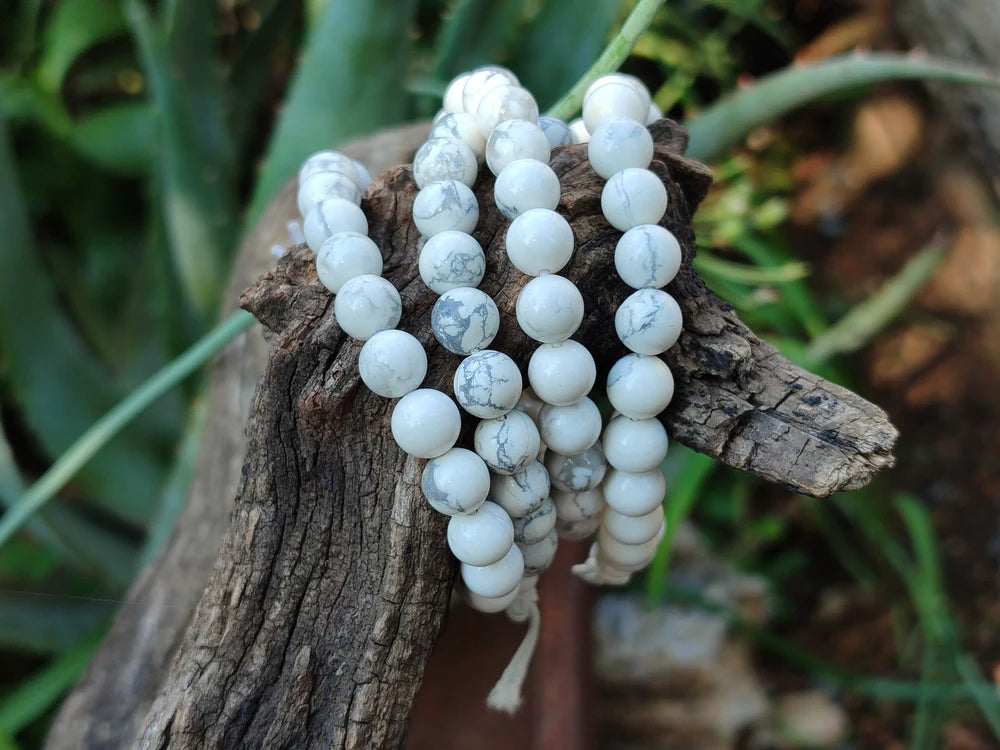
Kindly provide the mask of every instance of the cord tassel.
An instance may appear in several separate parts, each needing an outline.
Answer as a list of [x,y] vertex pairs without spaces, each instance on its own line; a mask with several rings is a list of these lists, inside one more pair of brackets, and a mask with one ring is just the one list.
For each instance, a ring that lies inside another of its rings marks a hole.
[[540,615],[537,603],[532,603],[528,618],[528,631],[496,684],[489,694],[487,700],[488,708],[513,715],[521,705],[523,684],[538,640],[540,629]]

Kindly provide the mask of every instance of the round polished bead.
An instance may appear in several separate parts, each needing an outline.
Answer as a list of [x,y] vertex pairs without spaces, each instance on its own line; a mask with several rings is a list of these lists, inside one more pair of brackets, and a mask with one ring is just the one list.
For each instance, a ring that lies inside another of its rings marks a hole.
[[492,350],[483,350],[471,354],[458,365],[453,380],[454,392],[459,405],[469,413],[479,418],[490,419],[501,416],[516,407],[523,389],[521,373],[516,363],[508,355]]
[[656,416],[664,410],[672,398],[674,389],[674,379],[668,366],[658,357],[645,355],[629,354],[617,361],[612,367],[608,374],[606,391],[609,399],[616,410],[633,419],[648,419]]
[[498,597],[483,597],[468,590],[464,590],[463,597],[469,606],[478,611],[489,614],[498,613],[506,609],[517,597],[519,593],[519,587],[516,586],[506,594]]
[[472,513],[451,516],[447,528],[447,541],[452,554],[459,560],[470,565],[481,566],[497,562],[506,555],[514,541],[515,533],[514,526],[510,518],[503,509],[491,502],[485,501]]
[[526,413],[537,422],[537,418],[541,408],[545,404],[534,392],[530,387],[523,391],[520,399],[516,407]]
[[473,74],[470,72],[461,74],[452,79],[446,87],[443,99],[443,110],[447,113],[464,113],[463,100],[464,87]]
[[533,159],[545,163],[549,161],[551,147],[545,135],[537,125],[529,121],[518,119],[511,119],[498,124],[488,138],[485,152],[486,162],[493,175],[498,175],[511,162],[522,159]]
[[570,129],[573,140],[574,143],[578,144],[589,143],[590,135],[582,118],[578,118],[578,119],[571,121],[568,126]]
[[477,164],[482,161],[485,152],[486,140],[478,128],[474,115],[463,112],[447,114],[431,127],[430,137],[451,137],[461,141],[470,148],[477,158]]
[[561,406],[547,404],[541,409],[538,420],[540,437],[550,449],[563,455],[576,455],[585,451],[596,443],[600,435],[602,424],[600,412],[595,403],[586,396],[571,405]]
[[422,473],[421,482],[423,493],[431,506],[440,513],[451,516],[458,514],[471,513],[481,506],[486,499],[490,489],[490,473],[485,463],[479,456],[472,451],[461,448],[453,448],[427,463]]
[[476,428],[474,435],[474,445],[476,451],[493,471],[500,474],[514,474],[524,470],[535,461],[539,450],[540,439],[537,427],[528,415],[516,409],[497,419],[482,420]]
[[418,266],[422,280],[433,291],[440,294],[459,287],[477,287],[485,274],[486,264],[485,255],[479,243],[469,234],[454,230],[449,230],[435,235],[427,239],[420,251]]
[[619,72],[615,72],[600,77],[590,84],[585,92],[583,101],[586,101],[594,91],[609,83],[615,83],[624,84],[630,87],[642,98],[646,100],[650,100],[650,93],[647,87],[636,77],[632,75]]
[[552,499],[555,505],[557,515],[559,519],[567,521],[579,521],[599,517],[605,506],[603,492],[599,486],[595,488],[581,493],[576,493],[557,489],[552,494]]
[[651,470],[660,466],[665,458],[667,453],[669,442],[666,430],[658,419],[635,419],[619,414],[611,419],[605,430],[602,443],[608,463],[615,468],[625,471],[639,473]]
[[500,323],[499,311],[493,300],[481,290],[469,287],[459,287],[447,291],[439,297],[432,309],[431,316],[431,329],[437,339],[445,348],[454,353],[464,355],[487,348],[498,332]]
[[606,504],[623,515],[640,516],[650,513],[663,502],[666,490],[666,484],[662,471],[658,468],[645,472],[638,473],[626,472],[614,469],[608,472],[604,480],[603,488]]
[[372,174],[365,164],[356,160],[352,160],[358,174],[359,179],[357,184],[362,193],[368,188],[373,181]]
[[415,337],[405,331],[393,330],[385,330],[376,333],[366,341],[359,354],[358,365],[361,378],[367,387],[378,395],[389,398],[399,398],[418,388],[426,375],[427,367],[427,357],[422,345]]
[[378,275],[364,274],[346,281],[340,288],[334,300],[334,312],[338,323],[343,331],[353,338],[363,341],[369,339],[377,332],[394,328],[399,322],[403,310],[400,295],[392,284]]
[[647,126],[664,117],[663,113],[659,106],[654,102],[651,101],[645,122]]
[[607,465],[600,442],[598,442],[582,453],[568,456],[551,451],[546,454],[544,464],[549,473],[551,484],[558,489],[574,492],[585,492],[599,486],[606,475]]
[[558,178],[549,165],[535,159],[518,159],[506,165],[497,177],[494,187],[494,197],[497,207],[507,218],[512,219],[531,209],[555,209],[560,199],[561,190]]
[[355,182],[340,172],[321,172],[310,175],[298,188],[297,201],[300,214],[304,217],[317,205],[326,200],[337,198],[348,200],[356,205],[360,205],[360,190]]
[[600,515],[591,518],[576,520],[558,519],[556,525],[556,531],[560,539],[571,541],[576,541],[588,538],[594,534],[598,529],[600,525]]
[[624,282],[635,289],[650,288],[662,288],[674,279],[680,267],[682,256],[679,243],[672,233],[665,228],[655,224],[641,224],[626,231],[617,243],[614,259],[616,270]]
[[559,275],[547,274],[530,280],[521,291],[516,302],[516,317],[521,328],[530,337],[542,343],[556,343],[568,339],[579,327],[582,322],[584,313],[584,305],[582,296],[573,282]]
[[368,225],[365,215],[360,207],[345,199],[335,198],[320,202],[304,217],[303,232],[307,245],[316,253],[328,239],[337,234],[349,232],[367,235]]
[[676,343],[682,330],[682,315],[679,305],[671,295],[659,289],[641,289],[636,291],[622,302],[615,314],[615,328],[621,342],[629,349],[637,354],[657,355],[666,351]]
[[522,544],[533,544],[545,538],[554,528],[556,520],[556,511],[552,500],[547,498],[538,508],[523,517],[513,520],[514,536],[515,541]]
[[545,115],[541,115],[538,120],[538,124],[546,136],[552,148],[567,145],[574,143],[573,136],[568,124],[560,119]]
[[616,173],[609,179],[602,190],[601,201],[602,212],[610,224],[623,232],[640,225],[658,223],[663,216],[667,206],[668,200],[666,189],[659,177],[647,169],[627,168]]
[[452,230],[470,233],[474,230],[479,218],[479,209],[477,199],[469,187],[456,180],[444,180],[430,183],[419,191],[413,203],[412,216],[417,229],[426,237],[431,237],[441,232]]
[[609,506],[604,510],[601,523],[608,534],[623,544],[642,544],[656,537],[664,525],[664,513],[662,503],[648,513],[640,516],[631,516],[623,515]]
[[461,418],[458,408],[450,398],[440,391],[424,388],[412,392],[401,398],[394,408],[391,417],[391,432],[398,445],[407,453],[418,458],[436,458],[451,450],[458,438],[461,427]]
[[537,510],[549,496],[550,486],[548,473],[542,463],[536,460],[530,464],[523,470],[514,474],[506,475],[497,474],[492,477],[489,498],[502,507],[513,519],[521,518]]
[[524,576],[537,576],[546,570],[552,563],[558,546],[558,536],[553,528],[544,538],[532,544],[518,543],[524,559]]
[[647,168],[652,160],[653,152],[653,142],[652,137],[644,125],[629,119],[614,119],[606,122],[594,131],[588,144],[588,158],[593,169],[602,177],[607,179],[624,168]]
[[530,92],[518,86],[512,85],[501,85],[490,89],[481,99],[475,112],[477,124],[482,134],[487,138],[500,123],[510,120],[526,120],[532,123],[537,123],[538,115],[538,106]]
[[598,559],[608,563],[616,569],[629,572],[635,572],[644,568],[652,561],[661,538],[659,534],[646,542],[639,544],[629,544],[623,543],[611,536],[602,525],[598,533]]
[[516,590],[524,571],[524,563],[522,553],[516,545],[512,545],[506,555],[498,562],[484,566],[475,566],[464,563],[461,566],[461,574],[463,582],[470,592],[484,597],[504,597],[512,590]]
[[462,111],[475,114],[483,97],[491,90],[499,86],[508,85],[519,86],[519,81],[515,75],[507,69],[497,65],[487,65],[471,71],[463,87],[462,94]]
[[380,275],[383,268],[382,256],[376,244],[366,235],[352,231],[334,234],[323,242],[316,254],[317,275],[325,287],[336,294],[347,281],[361,275]]
[[532,276],[538,276],[544,273],[555,273],[562,269],[571,259],[574,245],[573,231],[565,218],[549,208],[533,208],[518,215],[511,223],[507,230],[505,240],[507,254],[513,265],[523,273]]
[[474,184],[478,173],[478,163],[475,153],[461,140],[448,137],[432,137],[423,143],[414,156],[413,167],[413,176],[418,187],[422,188],[435,181],[448,180],[456,180],[470,187]]
[[644,124],[648,113],[649,103],[648,95],[645,99],[633,85],[619,81],[610,81],[594,88],[584,101],[582,116],[588,132],[592,134],[602,125],[611,120],[621,118],[630,119]]
[[298,174],[298,183],[300,187],[312,175],[323,172],[338,172],[349,178],[360,190],[368,185],[362,185],[362,176],[358,170],[358,163],[346,155],[332,151],[326,150],[314,153],[305,160]]
[[575,403],[588,394],[593,387],[596,379],[596,365],[593,357],[584,345],[571,339],[557,343],[540,345],[531,355],[528,365],[528,379],[535,394],[545,402],[559,406],[565,406]]

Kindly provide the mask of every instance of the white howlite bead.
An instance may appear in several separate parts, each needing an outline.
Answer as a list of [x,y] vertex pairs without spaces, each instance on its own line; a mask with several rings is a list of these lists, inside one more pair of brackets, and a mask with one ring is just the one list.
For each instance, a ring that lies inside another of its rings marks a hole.
[[644,98],[635,87],[623,82],[611,81],[593,89],[589,96],[585,98],[582,114],[587,131],[592,134],[602,125],[611,120],[619,118],[631,119],[643,125],[648,114],[649,102],[648,96]]
[[338,172],[352,180],[359,189],[363,189],[362,176],[357,169],[357,162],[346,155],[332,151],[327,150],[314,153],[305,160],[298,174],[298,183],[300,187],[312,175],[323,172]]
[[464,113],[463,100],[464,87],[471,77],[473,73],[469,73],[463,73],[457,76],[447,85],[443,99],[443,110],[447,113]]
[[661,536],[659,535],[641,544],[629,544],[623,543],[613,537],[608,533],[606,528],[602,526],[599,531],[597,539],[598,547],[598,558],[608,563],[616,569],[631,572],[635,572],[644,568],[651,562],[655,555]]
[[352,160],[358,174],[358,187],[362,193],[368,188],[373,181],[372,174],[365,164],[356,160]]
[[481,504],[477,510],[467,514],[451,516],[447,528],[447,537],[449,548],[454,556],[463,563],[479,566],[487,565],[497,562],[506,555],[514,541],[515,531],[511,519],[501,507],[487,500]]
[[511,71],[500,66],[490,65],[480,67],[470,72],[462,91],[462,110],[469,113],[475,114],[482,99],[489,91],[499,86],[508,85],[519,86],[519,80]]
[[627,168],[612,175],[603,188],[601,198],[602,211],[606,219],[616,228],[624,232],[634,227],[645,224],[657,224],[664,215],[668,201],[666,189],[659,177],[647,169]]
[[605,507],[604,495],[600,487],[595,488],[581,493],[576,493],[558,489],[552,492],[552,499],[555,505],[557,516],[560,520],[569,521],[578,521],[585,520],[600,516]]
[[561,189],[558,178],[548,164],[534,159],[518,159],[507,164],[497,177],[494,187],[494,197],[497,207],[507,218],[512,219],[531,209],[555,209],[560,199]]
[[624,282],[635,289],[650,288],[662,288],[674,279],[680,267],[682,256],[679,242],[670,231],[656,224],[643,224],[634,227],[625,232],[617,243],[614,259],[616,270]]
[[353,231],[347,231],[335,234],[325,240],[316,252],[317,275],[327,289],[336,294],[347,281],[361,275],[382,275],[383,261],[378,246],[366,235]]
[[664,501],[666,490],[666,483],[662,470],[658,468],[645,472],[639,473],[625,472],[615,469],[608,472],[604,480],[603,487],[604,495],[607,505],[623,515],[638,516],[649,514]]
[[682,330],[682,313],[676,300],[669,294],[659,289],[641,289],[636,291],[622,302],[615,314],[615,328],[620,340],[628,349],[639,354],[656,355],[666,351],[676,343]]
[[627,168],[647,168],[652,160],[653,152],[653,142],[652,137],[644,125],[629,119],[613,119],[606,122],[594,131],[588,144],[588,158],[593,169],[606,180],[617,172]]
[[654,102],[651,101],[645,122],[646,125],[650,125],[658,120],[663,118],[663,113],[659,106]]
[[458,365],[453,380],[453,385],[456,399],[461,407],[474,416],[487,419],[499,417],[515,408],[523,390],[522,379],[518,366],[508,355],[492,350],[482,350],[471,354]]
[[496,474],[492,476],[489,499],[501,506],[513,519],[521,518],[537,510],[549,496],[550,486],[548,473],[542,463],[536,460],[522,471],[508,475]]
[[483,597],[504,597],[512,590],[516,591],[521,578],[524,572],[524,562],[522,553],[516,545],[512,545],[506,555],[498,562],[484,566],[475,566],[464,563],[461,566],[461,575],[463,582],[470,592]]
[[665,458],[667,453],[669,442],[666,430],[658,419],[635,419],[619,414],[611,419],[605,430],[602,443],[607,461],[613,467],[624,471],[640,473],[659,467]]
[[487,165],[494,175],[498,175],[511,162],[521,159],[533,159],[545,163],[549,161],[551,147],[545,135],[537,125],[526,120],[512,119],[498,124],[488,138],[485,153]]
[[334,300],[334,311],[336,319],[342,330],[353,338],[364,341],[370,338],[377,332],[393,328],[398,324],[403,310],[400,295],[392,284],[378,275],[364,274],[346,281],[340,288]]
[[391,430],[396,443],[407,453],[418,458],[436,458],[451,450],[458,438],[461,427],[461,417],[457,406],[448,396],[437,390],[424,388],[412,392],[401,398],[394,408],[391,417]]
[[649,513],[641,516],[630,516],[624,515],[610,507],[605,508],[601,523],[607,534],[624,544],[642,544],[656,537],[664,525],[664,513],[662,503]]
[[545,115],[541,115],[538,120],[538,124],[546,136],[552,148],[561,146],[574,144],[573,135],[568,124],[560,119]]
[[297,202],[300,214],[304,217],[317,205],[326,200],[337,198],[348,200],[356,205],[360,205],[360,190],[355,182],[340,172],[320,172],[311,175],[300,185],[297,195]]
[[601,444],[598,442],[582,453],[568,456],[549,451],[545,457],[545,466],[549,473],[551,484],[558,489],[577,493],[589,491],[599,486],[604,478],[607,467]]
[[499,418],[481,421],[476,428],[474,435],[475,450],[495,473],[510,475],[523,471],[536,460],[540,442],[538,430],[531,418],[526,414],[516,409]]
[[598,529],[600,525],[600,515],[591,518],[576,520],[558,519],[556,525],[556,531],[560,539],[571,541],[576,541],[585,539],[593,535]]
[[609,83],[614,83],[625,84],[632,88],[640,97],[646,100],[650,100],[650,93],[647,87],[637,77],[625,73],[617,72],[602,76],[590,84],[584,95],[584,101],[586,101],[594,91]]
[[485,463],[479,456],[472,451],[461,448],[453,448],[427,463],[422,473],[421,482],[422,491],[429,503],[436,511],[449,516],[474,512],[487,498],[490,488],[490,473]]
[[579,328],[584,316],[584,304],[582,296],[573,282],[559,275],[546,274],[530,280],[521,291],[516,302],[516,316],[519,324],[526,335],[542,343],[555,343],[566,340]]
[[608,373],[606,392],[611,403],[617,411],[633,419],[648,419],[656,416],[664,410],[672,398],[674,389],[674,379],[668,366],[658,357],[645,355],[629,354],[617,361]]
[[532,276],[538,276],[544,273],[555,273],[562,269],[571,259],[574,246],[574,236],[568,221],[553,210],[546,208],[533,208],[518,215],[511,223],[506,232],[505,243],[506,252],[513,265],[523,273]]
[[486,140],[478,128],[474,115],[463,112],[447,114],[431,127],[430,137],[451,137],[461,141],[470,148],[477,158],[477,163],[481,162],[485,152]]
[[367,218],[360,207],[345,199],[334,198],[322,202],[314,207],[305,217],[302,229],[306,244],[317,253],[327,239],[337,234],[349,232],[367,235],[368,229]]
[[525,516],[513,520],[514,538],[517,543],[526,544],[533,544],[545,538],[555,526],[556,516],[555,506],[551,500],[547,498],[538,508]]
[[528,379],[535,394],[542,401],[559,406],[566,406],[575,403],[588,394],[593,387],[596,379],[596,365],[593,357],[584,345],[571,339],[557,343],[540,345],[531,355],[528,365]]
[[427,239],[420,251],[418,266],[422,280],[433,291],[440,294],[459,287],[476,287],[482,281],[486,267],[485,255],[480,244],[469,234],[454,230],[449,230],[435,235]]
[[541,409],[538,420],[539,433],[541,438],[549,448],[557,453],[568,456],[582,453],[595,444],[600,436],[602,424],[600,412],[595,403],[586,396],[574,403],[566,406],[547,404]]
[[468,590],[464,590],[463,597],[469,606],[478,611],[489,614],[499,613],[505,610],[509,605],[515,601],[519,593],[519,588],[515,587],[505,595],[498,597],[483,597]]
[[479,209],[477,199],[469,187],[456,180],[444,180],[430,183],[419,191],[413,203],[412,216],[417,229],[427,238],[445,231],[454,230],[470,233],[474,230],[479,218]]
[[432,137],[423,143],[414,156],[413,167],[414,180],[421,189],[430,183],[442,180],[456,180],[470,187],[474,184],[478,173],[478,162],[475,154],[463,141],[450,137]]
[[524,576],[537,576],[546,570],[552,563],[558,546],[558,536],[554,528],[542,539],[532,544],[517,543],[524,558]]
[[427,357],[422,345],[415,337],[405,331],[393,330],[385,330],[376,333],[366,341],[359,354],[358,365],[361,378],[368,388],[378,395],[389,398],[399,398],[418,388],[426,375],[427,367]]
[[545,404],[534,392],[531,388],[526,388],[522,393],[521,398],[518,403],[517,408],[526,413],[537,422],[537,418],[541,408]]
[[578,119],[571,121],[568,126],[569,127],[573,138],[573,142],[577,144],[588,143],[590,138],[590,135],[582,118],[578,118]]
[[493,300],[481,290],[469,287],[459,287],[446,291],[437,301],[431,311],[431,329],[438,341],[447,349],[455,354],[466,355],[487,348],[498,332],[500,323],[499,311]]
[[510,120],[526,120],[532,123],[537,123],[538,115],[538,106],[530,92],[518,86],[512,85],[502,85],[490,89],[480,101],[475,113],[477,124],[482,134],[487,138],[500,123]]

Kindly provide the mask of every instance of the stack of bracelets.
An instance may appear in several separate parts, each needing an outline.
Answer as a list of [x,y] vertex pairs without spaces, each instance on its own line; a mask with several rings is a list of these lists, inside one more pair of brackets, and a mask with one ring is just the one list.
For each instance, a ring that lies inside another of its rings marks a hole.
[[[529,621],[528,634],[488,700],[492,707],[514,710],[539,630],[536,583],[554,557],[558,538],[583,539],[597,534],[587,560],[572,571],[592,584],[621,584],[650,563],[664,531],[665,480],[661,468],[669,441],[658,417],[673,396],[673,377],[660,356],[678,340],[682,323],[679,305],[662,288],[676,276],[682,258],[677,240],[659,224],[668,206],[662,180],[649,170],[654,144],[645,125],[660,116],[646,88],[632,76],[615,74],[599,78],[585,94],[582,120],[569,124],[539,114],[534,98],[506,68],[486,65],[451,81],[427,141],[418,149],[411,169],[419,190],[412,207],[413,222],[425,239],[417,262],[422,281],[439,296],[431,312],[431,331],[443,347],[463,358],[455,370],[452,396],[421,385],[427,372],[427,355],[415,336],[396,329],[403,311],[399,293],[382,275],[382,253],[370,238],[359,196],[372,180],[365,166],[333,151],[312,154],[300,169],[298,199],[306,244],[315,251],[319,280],[335,295],[334,312],[342,331],[364,343],[357,358],[361,380],[375,393],[397,401],[391,416],[391,434],[404,452],[428,461],[422,473],[422,490],[431,507],[449,517],[446,541],[461,565],[461,590],[468,604],[483,612],[505,611],[514,621]],[[604,217],[623,234],[614,253],[615,270],[635,291],[620,304],[613,321],[619,339],[630,350],[609,371],[605,393],[616,411],[606,426],[589,394],[597,379],[594,359],[584,344],[571,339],[584,318],[584,301],[573,282],[557,273],[571,261],[575,242],[571,226],[557,211],[561,184],[548,163],[552,147],[587,141],[592,169],[607,180],[600,199]],[[505,240],[509,262],[530,278],[516,298],[516,320],[524,333],[539,344],[528,362],[526,390],[518,363],[490,346],[501,325],[496,303],[477,287],[487,270],[483,249],[473,236],[480,210],[472,190],[483,159],[495,177],[494,201],[509,223]],[[471,450],[456,445],[462,427],[459,407],[479,419]]]

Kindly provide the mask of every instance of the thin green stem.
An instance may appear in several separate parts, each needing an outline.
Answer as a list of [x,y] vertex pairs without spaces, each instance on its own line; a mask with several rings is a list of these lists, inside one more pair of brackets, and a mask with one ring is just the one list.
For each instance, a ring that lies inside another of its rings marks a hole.
[[649,26],[664,0],[638,0],[620,30],[597,59],[572,88],[549,110],[547,114],[567,121],[581,109],[583,97],[588,87],[599,77],[616,71],[631,52],[639,38]]

